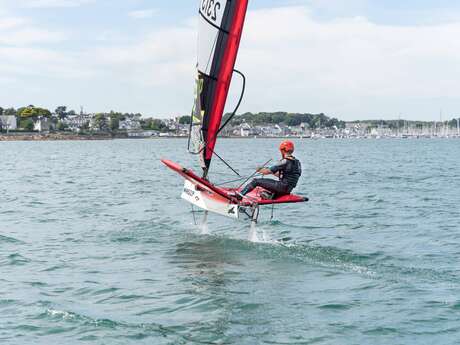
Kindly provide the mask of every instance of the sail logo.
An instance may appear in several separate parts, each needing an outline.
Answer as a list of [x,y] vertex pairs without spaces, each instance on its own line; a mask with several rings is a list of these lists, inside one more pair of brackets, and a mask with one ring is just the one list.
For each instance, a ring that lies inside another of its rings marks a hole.
[[201,13],[207,17],[209,19],[215,22],[217,22],[219,13],[221,9],[221,5],[220,1],[210,0],[203,0],[201,6]]

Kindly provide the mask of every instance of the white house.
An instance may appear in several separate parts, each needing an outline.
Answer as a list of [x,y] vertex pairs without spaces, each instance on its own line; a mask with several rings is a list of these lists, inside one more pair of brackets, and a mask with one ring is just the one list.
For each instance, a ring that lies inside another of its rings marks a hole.
[[83,128],[88,126],[89,128],[89,125],[92,119],[93,115],[89,114],[78,114],[74,115],[70,115],[62,121],[68,126],[68,127],[71,131],[78,132]]
[[141,130],[141,124],[140,120],[141,116],[139,115],[128,115],[130,116],[126,116],[124,120],[119,121],[119,129],[122,130],[133,131]]
[[16,130],[17,128],[17,121],[15,116],[11,115],[2,115],[4,116],[0,116],[0,128],[3,130],[9,131],[10,130]]
[[50,128],[50,120],[47,118],[38,118],[34,123],[34,129],[35,131],[44,132],[49,132]]
[[246,123],[242,123],[240,127],[240,136],[245,137],[247,137],[251,135],[252,129],[250,125]]

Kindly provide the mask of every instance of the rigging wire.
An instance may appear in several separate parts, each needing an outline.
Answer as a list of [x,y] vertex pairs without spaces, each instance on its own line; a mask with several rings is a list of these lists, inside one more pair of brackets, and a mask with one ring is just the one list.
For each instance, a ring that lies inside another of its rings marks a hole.
[[212,149],[213,154],[221,160],[229,169],[233,171],[236,175],[241,177],[241,175],[228,163],[213,150]]
[[[218,184],[215,185],[217,186],[222,186],[231,183],[238,182],[244,180],[243,184],[244,184],[250,179],[253,177],[260,175],[262,175],[256,169],[255,173],[252,174],[247,176],[241,177],[237,179],[232,180],[223,182]],[[262,165],[262,168],[266,168],[268,164],[269,163],[273,160],[271,159],[270,159]],[[238,188],[242,186],[241,184]]]
[[[259,173],[257,169],[253,174],[248,177],[245,181],[238,186],[238,188],[242,187],[247,181],[258,174]],[[269,160],[263,164],[263,167],[265,167],[274,159],[271,159]]]
[[[217,186],[221,186],[232,183],[237,182],[250,178],[249,174],[248,176],[245,176],[234,180],[226,181],[215,185]],[[255,176],[257,176],[256,174]]]

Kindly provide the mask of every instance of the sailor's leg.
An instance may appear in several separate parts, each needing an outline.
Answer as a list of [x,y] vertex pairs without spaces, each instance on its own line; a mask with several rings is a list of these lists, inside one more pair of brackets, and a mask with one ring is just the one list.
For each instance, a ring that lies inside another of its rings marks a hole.
[[254,179],[242,189],[240,193],[241,195],[245,195],[249,193],[258,186],[258,182],[262,179]]
[[[260,179],[255,179],[241,191],[241,194],[245,195],[251,191],[258,186],[263,188],[277,195],[279,195],[288,194],[289,192],[287,188],[286,184],[282,183],[282,182],[271,179],[259,178]],[[246,187],[248,190],[250,191],[246,191]]]
[[245,195],[249,193],[257,187],[260,186],[264,188],[263,186],[268,183],[271,183],[266,181],[276,182],[276,181],[269,179],[259,178],[255,178],[247,185],[241,190],[240,194]]

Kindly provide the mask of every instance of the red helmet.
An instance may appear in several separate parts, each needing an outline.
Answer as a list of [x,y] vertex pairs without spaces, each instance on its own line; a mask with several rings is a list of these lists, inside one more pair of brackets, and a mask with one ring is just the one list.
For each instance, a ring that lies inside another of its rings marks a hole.
[[294,145],[292,141],[286,140],[281,143],[279,147],[280,151],[290,152],[290,153],[294,152]]

